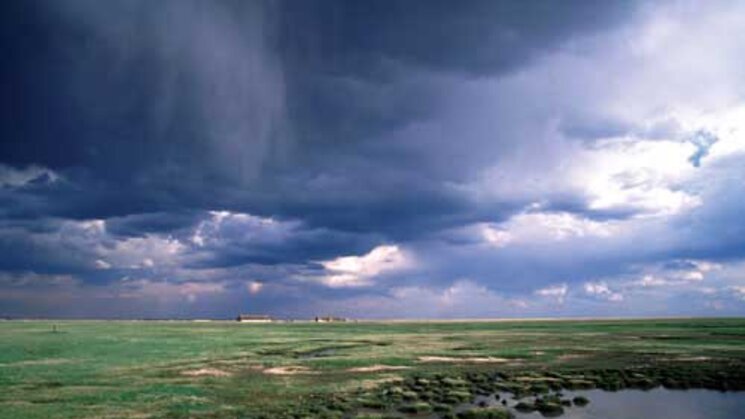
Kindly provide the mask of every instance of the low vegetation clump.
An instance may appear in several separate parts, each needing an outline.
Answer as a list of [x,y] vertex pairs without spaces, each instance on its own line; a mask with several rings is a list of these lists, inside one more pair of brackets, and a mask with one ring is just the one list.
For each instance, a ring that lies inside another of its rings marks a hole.
[[433,411],[437,413],[442,414],[452,413],[453,411],[452,407],[446,404],[435,404],[431,407],[433,407]]
[[516,410],[522,413],[528,413],[532,412],[536,410],[535,406],[533,403],[529,403],[524,401],[519,401],[514,407]]
[[427,413],[432,411],[432,406],[425,402],[418,402],[416,403],[408,404],[404,405],[399,408],[400,411],[405,413],[418,414]]
[[362,399],[358,400],[358,402],[361,407],[371,409],[382,409],[386,408],[386,403],[380,400],[374,399]]
[[513,414],[507,410],[501,408],[493,407],[489,407],[485,408],[474,408],[457,414],[457,419],[510,419],[515,418]]
[[534,404],[536,410],[544,416],[549,417],[561,416],[564,412],[564,407],[566,404],[558,395],[552,395],[541,398],[537,398]]

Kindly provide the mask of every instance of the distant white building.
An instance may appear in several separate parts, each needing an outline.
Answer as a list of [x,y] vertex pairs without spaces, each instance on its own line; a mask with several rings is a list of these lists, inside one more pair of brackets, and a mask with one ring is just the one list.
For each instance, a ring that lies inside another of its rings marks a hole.
[[257,315],[241,314],[235,319],[239,322],[254,323],[267,323],[272,322],[272,318],[267,315]]
[[322,317],[315,317],[315,322],[320,323],[343,322],[347,322],[349,320],[348,319],[340,317],[326,316]]

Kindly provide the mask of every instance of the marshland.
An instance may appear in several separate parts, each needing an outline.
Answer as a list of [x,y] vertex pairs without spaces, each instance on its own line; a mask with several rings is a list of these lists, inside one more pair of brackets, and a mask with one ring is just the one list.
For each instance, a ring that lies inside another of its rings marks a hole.
[[620,418],[645,416],[638,409],[670,409],[691,404],[678,418],[734,418],[745,404],[745,348],[745,319],[709,319],[392,322],[240,324],[236,322],[140,321],[0,321],[0,417],[176,417],[337,418],[373,417],[480,418],[563,416],[570,418],[606,418],[610,409]]

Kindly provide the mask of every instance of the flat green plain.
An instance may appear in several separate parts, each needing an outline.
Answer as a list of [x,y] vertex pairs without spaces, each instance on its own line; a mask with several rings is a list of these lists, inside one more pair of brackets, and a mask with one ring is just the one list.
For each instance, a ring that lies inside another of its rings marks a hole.
[[332,397],[356,394],[413,375],[497,372],[583,371],[594,369],[703,365],[740,368],[745,364],[745,319],[698,319],[632,320],[573,320],[405,322],[291,323],[249,324],[233,322],[144,321],[0,321],[0,418],[90,417],[292,417],[292,409]]

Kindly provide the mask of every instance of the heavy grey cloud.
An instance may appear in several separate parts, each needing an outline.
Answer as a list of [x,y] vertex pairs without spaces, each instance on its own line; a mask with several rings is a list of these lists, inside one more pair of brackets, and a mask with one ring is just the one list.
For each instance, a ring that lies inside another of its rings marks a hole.
[[[382,310],[413,316],[609,314],[624,308],[628,314],[683,313],[682,296],[698,301],[695,312],[740,311],[737,274],[743,254],[741,205],[743,143],[741,62],[743,10],[733,3],[535,2],[271,2],[113,1],[104,5],[87,0],[37,1],[3,3],[2,82],[8,92],[0,111],[0,272],[4,274],[2,310],[15,315],[56,313],[45,301],[66,294],[58,315],[83,315],[86,304],[91,315],[122,316],[157,300],[150,316],[231,315],[244,303],[279,314],[307,315],[324,306],[358,316],[378,316]],[[666,279],[665,266],[699,272],[703,281],[686,282]]]

